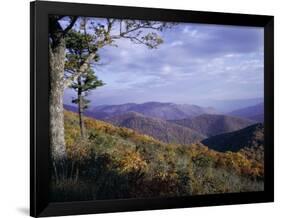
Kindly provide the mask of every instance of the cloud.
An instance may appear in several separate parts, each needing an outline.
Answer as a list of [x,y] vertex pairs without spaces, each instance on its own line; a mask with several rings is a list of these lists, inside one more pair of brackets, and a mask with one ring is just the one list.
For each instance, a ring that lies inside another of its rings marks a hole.
[[181,41],[175,41],[171,43],[170,46],[172,47],[179,46],[183,45],[183,42]]
[[149,100],[158,101],[165,101],[189,103],[194,100],[202,98],[226,99],[235,98],[254,97],[261,97],[263,92],[263,28],[215,25],[191,24],[180,24],[172,28],[164,31],[160,34],[164,41],[157,49],[149,49],[143,45],[137,45],[126,39],[121,39],[115,42],[118,47],[107,46],[99,51],[103,65],[94,67],[98,77],[104,81],[107,85],[99,88],[93,92],[93,98],[96,104],[104,104],[128,102],[144,102]]
[[185,26],[182,31],[183,33],[189,35],[190,37],[194,37],[198,36],[198,30],[197,30],[190,25],[185,25]]

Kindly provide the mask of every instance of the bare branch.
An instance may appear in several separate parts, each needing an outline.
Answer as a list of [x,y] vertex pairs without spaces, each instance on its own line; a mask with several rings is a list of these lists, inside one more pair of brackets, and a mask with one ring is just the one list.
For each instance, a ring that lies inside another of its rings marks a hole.
[[122,24],[123,20],[120,20],[119,34],[121,35],[122,31]]
[[132,36],[122,36],[122,38],[129,39],[134,42],[138,44],[147,44],[145,42],[136,37]]
[[[139,24],[138,26],[132,29],[128,30],[124,32],[122,32],[121,31],[120,36],[127,35],[128,33],[135,32],[137,30],[142,29],[146,29],[159,30],[159,27],[155,27],[152,25],[143,24]],[[159,23],[155,23],[153,24],[157,24]]]
[[77,20],[78,17],[74,16],[72,18],[71,16],[71,21],[69,25],[63,30],[63,35],[66,35],[68,32],[74,25]]
[[89,41],[87,39],[87,34],[88,36],[86,28],[87,24],[87,21],[85,17],[84,19],[84,24],[83,25],[84,33],[87,45],[88,49],[87,47],[89,54],[91,52],[90,49]]

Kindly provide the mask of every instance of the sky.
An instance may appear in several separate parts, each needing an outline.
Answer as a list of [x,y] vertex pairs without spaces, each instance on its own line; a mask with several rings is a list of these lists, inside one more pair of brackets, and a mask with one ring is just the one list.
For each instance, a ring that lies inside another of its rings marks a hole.
[[[92,91],[88,97],[91,101],[93,105],[114,104],[121,104],[130,102],[139,103],[151,101],[206,105],[213,101],[217,101],[237,99],[242,99],[263,98],[263,73],[264,67],[263,58],[263,28],[204,24],[180,23],[173,27],[165,30],[159,34],[164,41],[157,49],[149,49],[144,45],[133,44],[129,39],[121,39],[115,42],[118,47],[108,46],[99,50],[100,60],[99,65],[93,67],[99,79],[103,80],[107,84]],[[66,90],[64,99],[66,104],[69,104],[70,100],[76,94],[72,91]]]

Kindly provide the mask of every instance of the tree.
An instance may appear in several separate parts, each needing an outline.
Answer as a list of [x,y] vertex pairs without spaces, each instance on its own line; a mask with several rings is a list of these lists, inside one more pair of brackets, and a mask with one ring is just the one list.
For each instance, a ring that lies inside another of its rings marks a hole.
[[[64,136],[63,100],[63,96],[64,88],[69,86],[71,83],[88,70],[90,64],[95,59],[97,55],[96,51],[101,48],[110,45],[114,45],[115,40],[122,39],[120,38],[127,39],[137,44],[142,44],[152,49],[155,48],[163,42],[158,33],[171,26],[167,23],[154,21],[130,20],[108,19],[88,19],[85,24],[85,29],[91,30],[92,39],[90,43],[94,46],[89,49],[88,53],[76,72],[74,72],[72,76],[64,79],[64,73],[66,50],[65,38],[78,19],[77,17],[51,16],[50,21],[49,48],[50,83],[51,88],[50,95],[50,130],[52,157],[55,159],[64,159],[66,155]],[[63,19],[68,19],[68,25],[64,28],[60,22]]]
[[73,99],[72,102],[78,105],[79,122],[81,137],[85,137],[85,130],[83,117],[84,109],[88,108],[87,107],[90,102],[91,101],[85,98],[91,90],[96,89],[96,88],[104,85],[103,81],[98,79],[91,68],[89,68],[86,72],[86,73],[82,75],[77,78],[77,81],[73,81],[73,82],[70,87],[74,89],[77,93],[77,98]]
[[62,28],[59,21],[65,18],[62,16],[51,16],[49,22],[49,61],[50,83],[50,92],[49,96],[50,106],[50,138],[52,158],[55,160],[62,160],[66,158],[66,153],[64,133],[63,93],[64,91],[64,75],[65,53],[66,48],[65,41],[65,36],[74,25],[78,17],[69,17],[70,21],[66,28]]
[[[66,78],[75,74],[83,63],[89,52],[95,50],[97,55],[94,60],[94,63],[99,61],[99,55],[98,57],[96,46],[92,43],[93,37],[89,34],[87,34],[85,22],[87,18],[84,18],[80,23],[80,31],[72,30],[67,34],[66,39],[66,47],[67,49],[65,66]],[[83,116],[84,108],[85,110],[90,102],[86,97],[91,90],[95,89],[100,86],[104,85],[103,81],[99,80],[94,73],[93,69],[89,66],[87,70],[82,74],[72,81],[69,87],[73,89],[77,92],[77,97],[72,102],[78,105],[79,122],[81,137],[83,138],[85,134]]]

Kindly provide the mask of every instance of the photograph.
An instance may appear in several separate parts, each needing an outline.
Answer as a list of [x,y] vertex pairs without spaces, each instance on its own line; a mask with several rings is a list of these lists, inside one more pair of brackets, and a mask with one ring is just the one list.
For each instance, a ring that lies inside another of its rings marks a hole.
[[102,200],[161,198],[264,191],[264,28],[256,26],[243,26],[145,20],[74,16],[48,15],[49,29],[48,35],[50,88],[49,95],[51,177],[50,184],[50,202],[68,202]]

